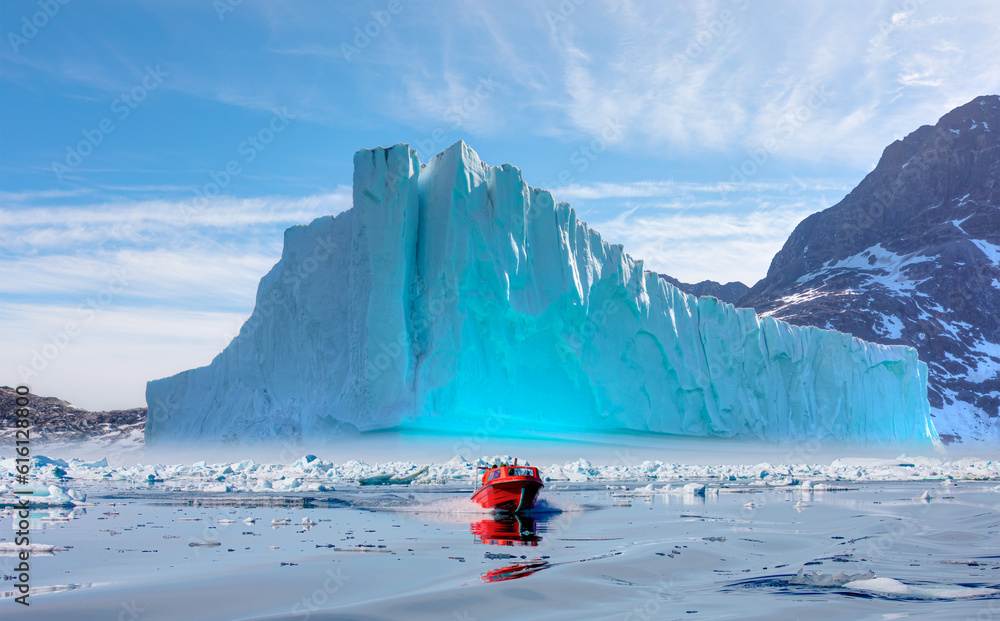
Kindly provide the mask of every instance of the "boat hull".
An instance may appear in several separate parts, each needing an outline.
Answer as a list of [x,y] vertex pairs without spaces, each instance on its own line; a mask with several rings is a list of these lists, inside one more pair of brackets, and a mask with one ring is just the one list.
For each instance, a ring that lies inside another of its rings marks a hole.
[[472,496],[472,500],[485,508],[491,508],[507,512],[516,512],[529,510],[534,506],[537,496],[543,485],[539,481],[526,477],[515,477],[496,482],[487,483],[478,489]]

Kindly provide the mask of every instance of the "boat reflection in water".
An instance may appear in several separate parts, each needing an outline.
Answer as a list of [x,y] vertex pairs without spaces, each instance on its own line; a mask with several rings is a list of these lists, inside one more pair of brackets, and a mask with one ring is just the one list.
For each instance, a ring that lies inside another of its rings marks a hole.
[[525,577],[550,566],[549,562],[542,560],[530,561],[532,562],[521,563],[489,571],[481,576],[482,582],[487,583],[503,581],[521,578]]
[[[481,544],[503,546],[536,546],[542,538],[536,534],[537,521],[532,517],[515,514],[513,515],[503,515],[481,520],[471,525],[471,530]],[[492,570],[480,576],[483,582],[497,582],[525,577],[550,566],[548,560],[536,559]]]
[[484,519],[471,525],[472,533],[476,535],[480,543],[491,545],[522,546],[537,546],[541,538],[535,533],[536,527],[536,520],[531,517],[514,514],[515,515],[503,515],[492,518]]

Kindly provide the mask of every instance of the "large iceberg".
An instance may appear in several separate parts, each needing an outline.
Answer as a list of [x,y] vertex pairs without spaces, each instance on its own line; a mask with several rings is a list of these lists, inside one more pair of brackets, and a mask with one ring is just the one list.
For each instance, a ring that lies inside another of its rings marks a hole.
[[795,326],[706,297],[696,298],[673,287],[581,221],[567,203],[555,203],[550,192],[526,186],[517,167],[489,167],[462,141],[422,164],[407,145],[359,151],[355,157],[353,209],[286,230],[282,258],[260,282],[254,311],[234,340],[209,365],[148,383],[147,442],[322,440],[353,432],[401,427],[443,432],[592,431],[630,430],[696,436],[741,436],[772,440],[835,439],[871,443],[931,443],[937,440],[929,415],[925,366],[911,347],[874,345],[835,331]]

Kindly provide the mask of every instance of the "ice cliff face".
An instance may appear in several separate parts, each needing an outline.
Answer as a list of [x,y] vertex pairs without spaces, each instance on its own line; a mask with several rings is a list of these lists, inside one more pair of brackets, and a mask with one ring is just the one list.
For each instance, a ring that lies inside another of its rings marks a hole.
[[359,151],[355,157],[353,210],[287,230],[282,260],[261,280],[255,309],[238,336],[210,365],[148,383],[147,442],[330,438],[349,430],[372,430],[401,426],[441,431],[554,430],[567,431],[634,430],[697,436],[744,436],[780,440],[826,437],[865,442],[930,442],[937,439],[929,418],[925,366],[910,347],[872,345],[843,333],[792,325],[704,297],[686,295],[579,221],[567,203],[554,203],[550,193],[526,186],[517,168],[487,166],[461,141],[423,165],[406,145]]

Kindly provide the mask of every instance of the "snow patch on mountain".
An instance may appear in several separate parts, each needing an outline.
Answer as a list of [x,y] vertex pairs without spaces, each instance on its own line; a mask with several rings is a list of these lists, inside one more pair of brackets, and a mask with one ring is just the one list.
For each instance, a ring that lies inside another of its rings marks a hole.
[[936,261],[939,256],[929,256],[913,253],[906,255],[898,255],[886,249],[880,243],[872,246],[859,253],[840,260],[829,260],[821,269],[804,275],[797,279],[796,283],[807,283],[822,277],[826,280],[844,271],[851,270],[859,270],[867,273],[867,281],[864,285],[879,284],[897,293],[913,292],[926,279],[916,280],[909,278],[905,273],[912,265]]
[[1000,266],[1000,246],[988,242],[984,240],[970,238],[970,241],[980,249],[990,262],[996,265]]

